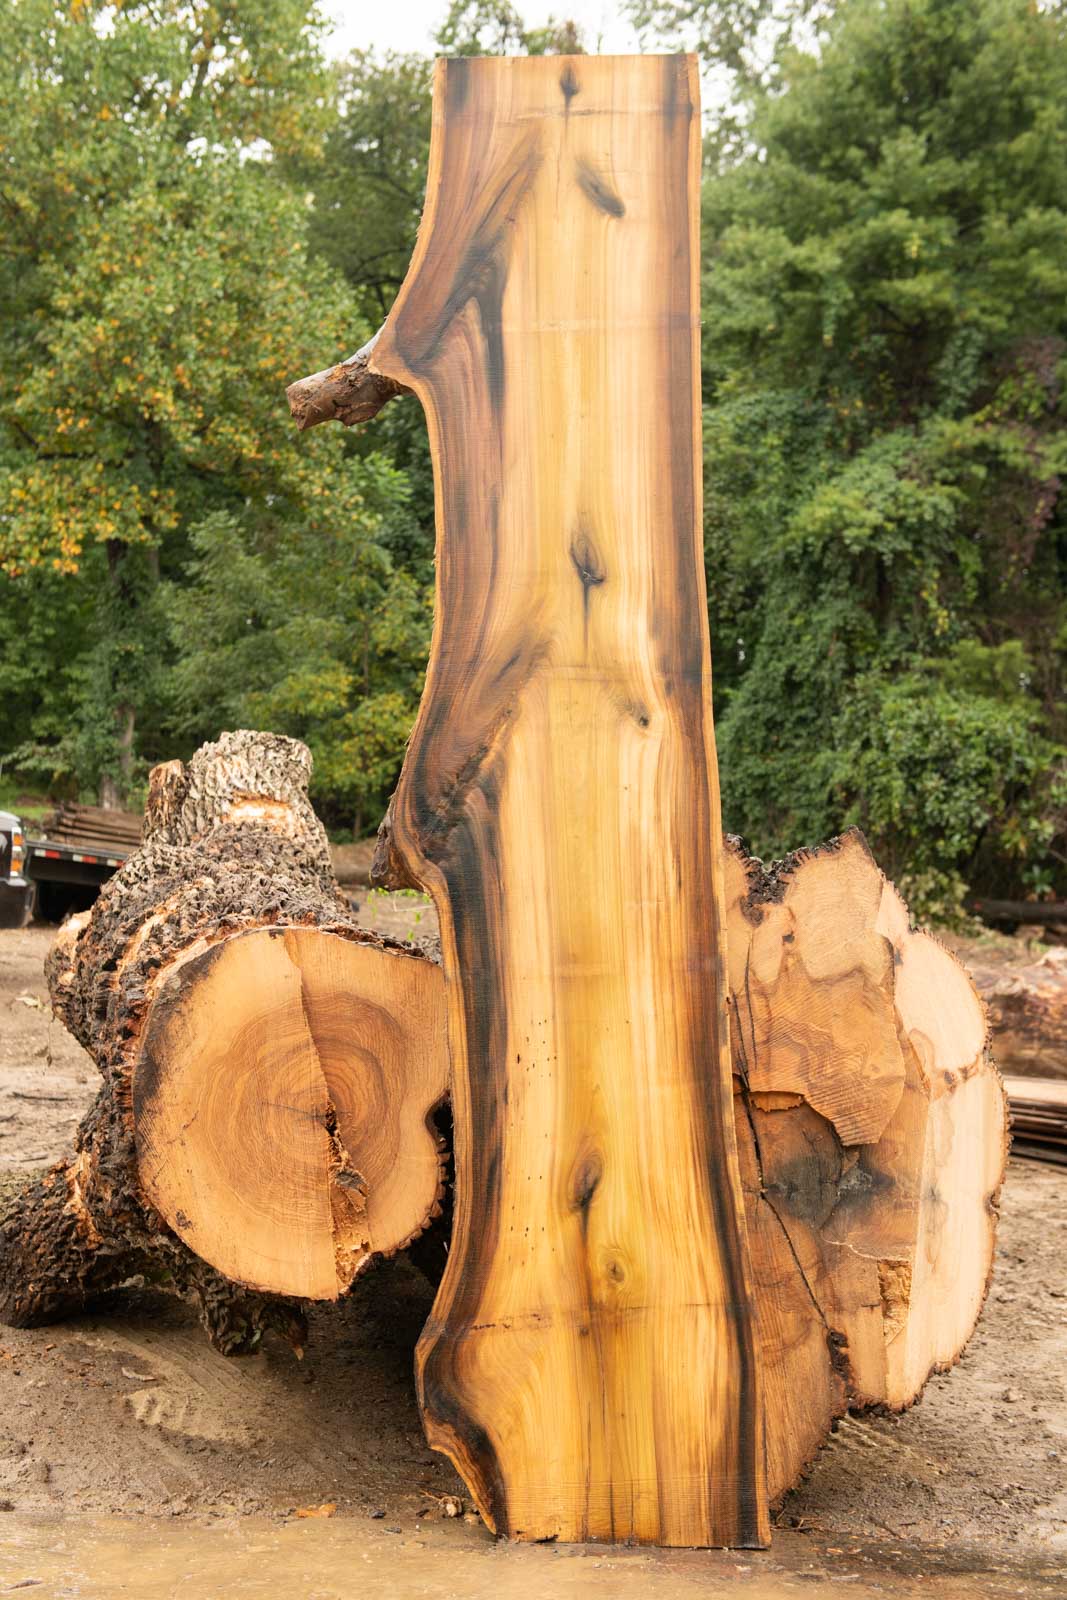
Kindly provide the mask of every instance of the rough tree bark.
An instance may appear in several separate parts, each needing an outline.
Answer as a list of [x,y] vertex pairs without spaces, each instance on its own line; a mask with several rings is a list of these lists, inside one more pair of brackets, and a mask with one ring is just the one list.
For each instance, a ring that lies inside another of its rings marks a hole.
[[0,1222],[0,1318],[21,1326],[50,1321],[135,1276],[195,1293],[212,1342],[227,1353],[252,1347],[271,1326],[302,1343],[303,1317],[292,1295],[332,1298],[376,1255],[402,1247],[436,1212],[442,1187],[439,1142],[427,1119],[446,1089],[443,1005],[431,964],[355,927],[332,876],[326,838],[306,798],[310,756],[296,740],[235,732],[200,750],[187,768],[175,761],[153,771],[143,846],[105,887],[92,911],[68,925],[48,961],[55,1013],[95,1059],[105,1082],[79,1131],[74,1154],[28,1188]]
[[407,386],[373,370],[371,359],[380,334],[380,330],[363,347],[348,358],[332,367],[294,382],[286,391],[291,414],[301,431],[326,421],[338,420],[348,427],[372,419],[389,400],[412,392]]

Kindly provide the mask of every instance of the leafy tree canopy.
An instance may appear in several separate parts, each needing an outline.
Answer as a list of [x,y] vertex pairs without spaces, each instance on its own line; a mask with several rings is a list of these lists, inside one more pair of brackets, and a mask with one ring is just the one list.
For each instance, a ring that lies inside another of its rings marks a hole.
[[779,88],[756,97],[749,154],[706,186],[707,544],[727,820],[770,852],[862,822],[888,870],[920,875],[928,906],[944,911],[976,880],[1046,889],[1063,878],[1064,576],[1067,542],[1060,483],[1067,461],[1063,397],[1067,327],[1067,43],[1062,12],[1007,0],[849,0],[828,23],[817,54],[785,53]]
[[[149,760],[213,734],[237,701],[207,697],[193,716],[187,694],[192,630],[168,629],[162,590],[198,581],[204,539],[223,522],[254,558],[267,563],[327,540],[339,562],[357,568],[361,613],[349,594],[347,620],[357,633],[410,582],[376,540],[378,473],[330,429],[301,440],[285,423],[282,386],[330,350],[360,336],[360,319],[342,279],[309,243],[305,197],[278,175],[282,162],[312,161],[335,117],[314,16],[297,0],[55,6],[47,0],[4,0],[0,12],[7,48],[0,63],[0,180],[6,220],[0,251],[5,303],[13,309],[0,350],[0,562],[8,577],[1,682],[21,692],[4,706],[8,747],[18,765],[52,783],[127,792]],[[43,670],[56,617],[68,618],[70,652],[57,677]],[[300,602],[290,593],[293,630],[299,632]]]
[[[1063,4],[987,0],[631,0],[649,47],[698,47],[711,83],[704,207],[706,546],[726,822],[771,854],[861,822],[886,869],[907,880],[919,910],[953,917],[968,890],[1066,895],[1064,381],[1067,371],[1067,44]],[[0,281],[6,313],[0,348],[0,742],[7,767],[61,789],[129,795],[152,760],[184,752],[228,723],[265,724],[306,737],[316,755],[315,798],[332,825],[372,828],[393,785],[416,704],[428,645],[433,564],[432,477],[420,408],[394,404],[368,430],[292,432],[280,393],[286,381],[361,343],[386,314],[406,270],[422,206],[430,126],[430,59],[359,51],[332,67],[323,59],[321,22],[307,0],[155,0],[155,4],[0,0]],[[452,0],[436,38],[444,53],[575,51],[584,41],[567,20],[530,30],[509,0]]]

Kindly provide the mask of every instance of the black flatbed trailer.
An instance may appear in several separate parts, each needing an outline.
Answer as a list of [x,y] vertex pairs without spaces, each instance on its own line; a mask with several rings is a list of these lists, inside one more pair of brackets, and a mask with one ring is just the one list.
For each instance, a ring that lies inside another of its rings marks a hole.
[[[27,834],[17,814],[0,811],[0,926],[21,927],[35,914],[50,920],[60,920],[68,911],[88,908],[100,889],[137,846],[129,824],[124,824],[127,840],[119,836],[122,824],[97,823],[94,830],[95,808],[69,808],[57,814],[57,828],[45,828],[38,837]],[[94,831],[102,833],[106,830],[112,837],[94,837]],[[69,837],[55,836],[65,830]]]

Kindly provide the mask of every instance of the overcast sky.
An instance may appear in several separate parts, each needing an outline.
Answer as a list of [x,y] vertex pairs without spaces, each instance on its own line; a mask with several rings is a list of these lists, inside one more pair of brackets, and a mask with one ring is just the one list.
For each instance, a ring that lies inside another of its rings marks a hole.
[[[341,55],[356,47],[372,47],[384,50],[433,52],[433,34],[448,11],[448,0],[325,0],[324,9],[335,25],[330,45],[331,54]],[[558,19],[573,20],[582,29],[587,47],[606,53],[628,53],[640,49],[635,32],[630,25],[618,19],[619,0],[549,0],[518,0],[516,8],[528,27],[542,26],[552,13]]]

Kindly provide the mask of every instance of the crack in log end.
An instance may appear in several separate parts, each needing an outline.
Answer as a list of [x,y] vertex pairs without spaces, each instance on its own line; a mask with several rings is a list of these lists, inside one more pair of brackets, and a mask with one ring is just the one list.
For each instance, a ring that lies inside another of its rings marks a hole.
[[568,61],[560,76],[559,85],[565,101],[565,109],[569,112],[571,102],[580,92],[580,87],[573,66]]
[[879,1260],[878,1265],[878,1281],[882,1306],[884,1338],[887,1347],[906,1330],[911,1301],[912,1267],[910,1262],[898,1260]]
[[335,1106],[328,1095],[323,1122],[328,1140],[327,1166],[335,1267],[338,1294],[345,1293],[371,1256],[371,1245],[368,1215],[368,1188],[345,1147],[340,1134]]
[[343,1188],[357,1191],[365,1197],[368,1192],[366,1179],[357,1171],[342,1167],[333,1174],[333,1182]]
[[622,199],[610,184],[584,158],[578,158],[576,164],[578,184],[584,195],[602,212],[615,219],[621,219],[625,214],[626,208]]
[[847,1399],[855,1393],[856,1387],[855,1377],[851,1365],[848,1340],[847,1335],[825,1324],[825,1341],[832,1372],[841,1382]]

